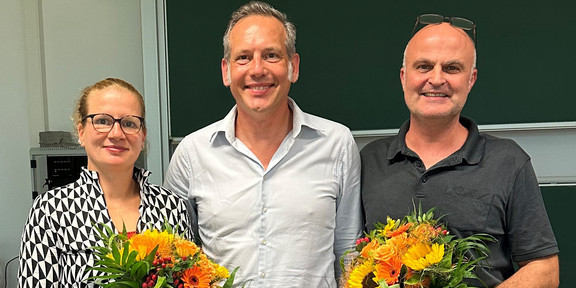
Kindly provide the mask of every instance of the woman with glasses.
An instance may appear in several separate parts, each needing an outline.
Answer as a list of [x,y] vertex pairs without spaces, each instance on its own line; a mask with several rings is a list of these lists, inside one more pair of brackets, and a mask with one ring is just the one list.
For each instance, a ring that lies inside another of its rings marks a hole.
[[147,183],[149,171],[133,166],[146,145],[145,109],[143,97],[132,85],[120,79],[107,78],[83,90],[73,115],[73,119],[80,143],[86,150],[88,167],[83,167],[80,177],[76,182],[49,191],[36,198],[24,228],[20,253],[20,263],[18,275],[19,287],[97,287],[88,278],[100,272],[86,270],[94,265],[94,256],[90,248],[103,245],[97,237],[96,224],[103,224],[117,232],[122,232],[124,227],[129,234],[138,233],[150,228],[162,229],[165,221],[178,228],[178,233],[185,233],[185,237],[192,239],[188,215],[184,200],[162,187]]

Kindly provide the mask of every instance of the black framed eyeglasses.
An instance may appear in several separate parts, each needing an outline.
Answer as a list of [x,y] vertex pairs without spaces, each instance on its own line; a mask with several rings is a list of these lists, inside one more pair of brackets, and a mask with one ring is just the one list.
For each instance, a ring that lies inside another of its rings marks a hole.
[[[435,24],[440,24],[444,22],[450,23],[454,27],[462,29],[470,36],[476,46],[477,46],[476,25],[473,21],[464,18],[458,17],[452,17],[444,16],[436,14],[424,14],[419,16],[418,16],[411,35],[413,36],[418,30],[418,24],[428,25]],[[472,35],[469,35],[471,31]]]
[[118,122],[122,131],[126,134],[137,134],[141,129],[144,124],[144,118],[138,116],[132,115],[125,116],[119,119],[117,119],[110,115],[105,113],[99,113],[97,114],[92,114],[85,116],[82,120],[84,121],[88,118],[90,118],[94,129],[98,132],[103,133],[109,133],[112,129],[115,123]]

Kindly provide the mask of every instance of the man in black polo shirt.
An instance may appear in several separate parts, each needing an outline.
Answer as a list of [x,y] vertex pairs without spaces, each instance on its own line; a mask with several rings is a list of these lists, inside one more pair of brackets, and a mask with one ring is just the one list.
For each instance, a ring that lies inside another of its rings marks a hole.
[[[424,211],[436,206],[436,215],[447,215],[443,218],[452,234],[463,237],[478,233],[486,233],[494,236],[497,242],[487,243],[492,253],[485,263],[488,267],[475,272],[488,287],[559,287],[558,247],[546,213],[536,177],[528,155],[512,140],[498,138],[480,133],[474,121],[460,115],[468,95],[477,78],[475,43],[465,30],[472,32],[475,38],[475,24],[466,19],[436,15],[424,15],[419,17],[416,25],[425,24],[407,44],[400,74],[406,104],[410,111],[410,119],[404,123],[397,135],[372,142],[361,151],[362,163],[362,193],[366,230],[374,229],[375,222],[386,223],[386,215],[398,219],[411,212],[413,206],[421,204]],[[480,282],[468,282],[473,285],[482,286]],[[514,262],[520,267],[516,272]]]

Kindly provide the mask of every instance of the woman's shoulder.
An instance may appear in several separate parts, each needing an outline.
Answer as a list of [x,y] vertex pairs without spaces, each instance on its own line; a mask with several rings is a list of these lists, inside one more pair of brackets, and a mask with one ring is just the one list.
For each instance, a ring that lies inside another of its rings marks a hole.
[[49,203],[59,203],[63,201],[76,199],[79,198],[82,193],[82,186],[79,180],[62,186],[52,188],[52,189],[38,195],[34,200],[34,206],[43,206]]
[[144,184],[145,190],[145,195],[156,202],[172,203],[174,205],[184,204],[184,199],[179,196],[168,189],[162,186],[149,183]]

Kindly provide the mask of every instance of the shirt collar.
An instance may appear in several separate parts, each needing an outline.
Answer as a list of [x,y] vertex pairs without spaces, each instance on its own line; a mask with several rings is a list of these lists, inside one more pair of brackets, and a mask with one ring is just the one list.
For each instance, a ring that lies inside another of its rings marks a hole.
[[[149,176],[151,172],[147,170],[142,168],[134,167],[133,170],[133,178],[139,185],[141,192],[143,189],[143,187],[148,180]],[[82,167],[82,171],[80,175],[80,176],[86,183],[90,183],[99,179],[99,176],[97,171],[88,170],[87,167]]]
[[[451,164],[454,165],[463,161],[465,161],[469,164],[473,165],[479,163],[483,155],[485,139],[484,135],[480,134],[476,123],[472,119],[462,116],[461,116],[459,120],[464,127],[468,129],[468,136],[463,146],[450,157]],[[410,124],[410,119],[403,123],[403,124],[399,130],[398,135],[392,142],[388,150],[387,159],[391,160],[400,155],[415,157],[419,157],[407,147],[405,141],[406,133],[408,132]]]
[[[288,104],[293,112],[293,126],[291,134],[294,139],[300,134],[302,127],[308,127],[312,129],[320,132],[324,132],[319,126],[315,119],[310,115],[303,112],[295,102],[292,98],[288,97]],[[214,132],[211,134],[210,141],[213,142],[217,135],[224,134],[229,143],[233,143],[236,139],[235,134],[235,121],[237,113],[237,105],[235,105],[223,119],[217,124],[216,124]]]

